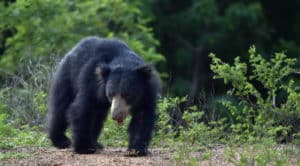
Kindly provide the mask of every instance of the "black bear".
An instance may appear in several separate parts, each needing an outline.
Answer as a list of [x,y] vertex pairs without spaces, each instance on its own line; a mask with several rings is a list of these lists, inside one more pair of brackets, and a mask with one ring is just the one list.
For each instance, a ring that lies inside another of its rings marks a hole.
[[55,147],[62,148],[66,148],[71,145],[71,141],[66,137],[65,132],[69,125],[71,129],[73,139],[72,143],[76,153],[85,154],[94,153],[97,148],[101,148],[101,144],[97,144],[97,139],[100,133],[109,110],[113,119],[122,124],[127,115],[130,114],[132,118],[128,128],[129,136],[129,145],[126,155],[131,156],[142,156],[147,155],[148,151],[147,149],[150,142],[156,116],[156,103],[159,87],[159,83],[157,75],[152,66],[146,63],[124,43],[116,39],[105,39],[97,37],[86,37],[79,42],[60,62],[54,75],[49,95],[48,126],[48,131],[49,137]]

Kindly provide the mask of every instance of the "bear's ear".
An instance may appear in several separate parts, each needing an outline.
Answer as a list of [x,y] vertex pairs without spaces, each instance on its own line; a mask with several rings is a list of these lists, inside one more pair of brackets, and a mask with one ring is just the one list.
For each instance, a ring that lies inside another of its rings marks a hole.
[[106,79],[108,76],[110,72],[110,70],[109,66],[105,65],[98,65],[95,70],[95,74],[97,75],[98,79],[102,80],[106,80]]
[[137,71],[147,78],[151,78],[151,77],[153,73],[153,65],[151,64],[147,64],[140,66],[135,70]]

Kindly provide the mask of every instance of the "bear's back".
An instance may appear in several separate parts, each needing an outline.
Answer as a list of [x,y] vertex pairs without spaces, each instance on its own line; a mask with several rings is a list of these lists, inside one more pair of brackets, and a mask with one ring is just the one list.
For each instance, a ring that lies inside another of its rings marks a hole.
[[80,58],[77,58],[81,61],[85,61],[92,57],[96,57],[100,62],[100,63],[104,63],[107,64],[113,69],[117,67],[132,68],[134,68],[142,64],[144,64],[144,61],[123,42],[117,39],[106,39],[93,36],[91,37],[87,37],[83,39],[82,40],[79,44],[83,48],[84,52],[80,53]]
[[117,56],[120,56],[124,52],[130,51],[129,47],[124,43],[123,42],[116,39],[105,39],[93,36],[89,37],[87,37],[81,40],[66,56],[66,58],[67,58],[78,61],[73,63],[78,64],[82,64],[89,60],[91,58],[97,58],[102,61],[107,63]]
[[62,60],[59,65],[60,70],[64,72],[66,76],[70,77],[71,80],[78,76],[83,66],[90,62],[107,64],[111,69],[122,67],[123,68],[135,68],[145,62],[138,56],[123,42],[117,39],[107,39],[101,38],[94,36],[90,36],[92,37],[87,37],[82,39],[76,46],[72,48]]

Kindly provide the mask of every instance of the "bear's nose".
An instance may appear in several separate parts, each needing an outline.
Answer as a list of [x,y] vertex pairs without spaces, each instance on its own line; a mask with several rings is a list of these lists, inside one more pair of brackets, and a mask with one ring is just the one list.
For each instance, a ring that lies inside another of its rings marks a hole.
[[120,113],[118,114],[114,114],[112,115],[112,119],[117,121],[120,120],[124,120],[125,119],[127,115],[127,111],[120,111]]
[[112,119],[115,120],[124,120],[126,117],[128,113],[130,107],[126,102],[121,96],[122,95],[116,95],[116,96],[112,98],[111,111]]

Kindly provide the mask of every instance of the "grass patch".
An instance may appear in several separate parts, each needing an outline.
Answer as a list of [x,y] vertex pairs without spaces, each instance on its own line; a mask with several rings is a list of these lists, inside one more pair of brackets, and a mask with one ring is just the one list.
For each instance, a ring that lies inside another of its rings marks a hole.
[[118,125],[115,121],[112,120],[110,116],[108,116],[106,122],[105,122],[100,136],[98,140],[101,143],[106,146],[119,147],[126,147],[128,144],[128,135],[127,131],[128,125],[130,121],[130,118],[126,118],[123,125],[122,126]]
[[33,154],[31,154],[24,152],[6,152],[4,153],[0,153],[0,160],[16,159],[20,159],[33,156]]
[[48,146],[49,142],[45,133],[41,132],[34,128],[30,128],[29,126],[23,126],[19,129],[13,127],[13,126],[6,122],[7,115],[5,114],[0,114],[0,140],[1,140],[0,144],[0,148],[5,149],[7,149],[19,147],[25,147],[34,146],[39,147]]

